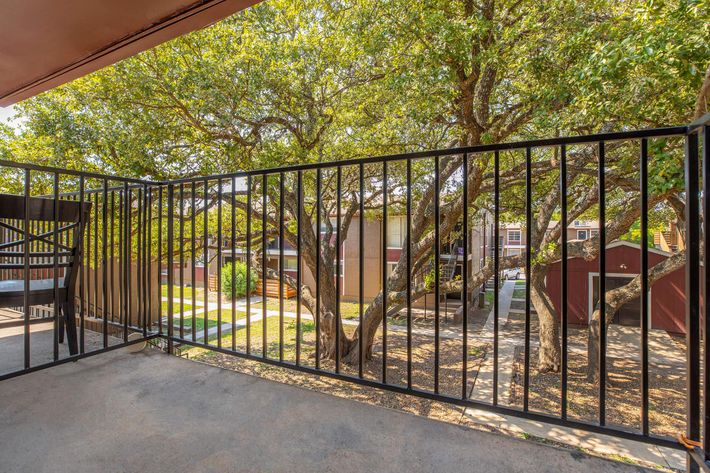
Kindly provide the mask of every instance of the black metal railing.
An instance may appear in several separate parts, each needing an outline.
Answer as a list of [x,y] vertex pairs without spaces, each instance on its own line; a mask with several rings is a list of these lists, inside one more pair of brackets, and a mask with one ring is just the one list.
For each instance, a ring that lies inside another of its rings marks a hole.
[[[259,170],[162,182],[135,180],[0,161],[0,167],[23,195],[57,194],[56,182],[62,182],[59,198],[93,202],[87,227],[77,302],[82,353],[35,366],[30,361],[6,377],[132,343],[128,335],[138,333],[140,341],[160,336],[170,352],[194,347],[405,394],[674,447],[676,430],[685,428],[687,437],[704,440],[704,447],[689,455],[689,470],[697,467],[710,452],[708,421],[700,433],[701,406],[708,419],[708,382],[701,383],[700,359],[708,373],[708,308],[701,302],[710,296],[705,248],[710,241],[702,227],[710,186],[709,121],[707,117],[687,126],[505,143]],[[662,255],[685,268],[683,338],[673,334],[653,312],[650,292],[666,274],[648,240],[659,220],[680,210],[685,244],[679,255]],[[610,340],[607,324],[617,309],[605,296],[617,287],[606,286],[629,273],[639,280],[638,325]],[[664,376],[649,350],[651,335],[672,341],[687,363],[673,374],[685,390],[656,386]],[[625,238],[636,241],[638,271],[619,275],[612,244]],[[525,233],[523,252],[509,254],[500,249],[502,224],[517,220]],[[620,377],[638,386],[638,416],[627,416],[617,410]],[[457,239],[463,240],[459,276],[442,278],[442,249]],[[589,328],[579,326],[578,266],[587,263]],[[598,233],[583,242],[567,237],[568,222],[578,218],[598,221]],[[449,318],[439,303],[442,293],[459,296],[461,316]],[[500,280],[503,269],[524,267],[525,285]],[[659,406],[663,391],[681,396],[688,409]],[[486,282],[492,279],[493,295],[487,297],[484,313],[474,312],[473,294],[486,298]],[[424,295],[433,293],[433,319],[418,319]],[[388,248],[388,236],[401,231],[402,249]],[[89,331],[102,337],[93,351],[84,347]],[[474,228],[493,222],[493,232],[473,232]],[[23,317],[24,331],[30,334],[30,313]],[[658,426],[658,410],[669,423]],[[502,290],[512,291],[502,307]],[[580,351],[586,340],[586,365]],[[474,233],[488,236],[472,242]]]

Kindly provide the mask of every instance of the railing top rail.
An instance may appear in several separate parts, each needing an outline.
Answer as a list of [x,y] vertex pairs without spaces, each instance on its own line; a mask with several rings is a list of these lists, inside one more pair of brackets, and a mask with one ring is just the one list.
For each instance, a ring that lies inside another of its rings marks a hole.
[[194,181],[214,180],[245,177],[279,173],[331,168],[363,164],[437,157],[468,154],[477,154],[504,151],[523,150],[529,148],[539,148],[564,145],[574,145],[598,142],[602,141],[606,142],[645,138],[656,138],[687,135],[688,131],[688,126],[669,127],[574,136],[530,140],[442,149],[358,158],[330,162],[312,163],[220,174],[196,178],[185,178],[168,181],[164,184],[176,184]]
[[123,182],[144,185],[160,185],[161,182],[137,178],[123,177],[98,173],[94,172],[74,170],[28,163],[24,163],[6,160],[0,160],[0,167],[8,167],[22,169],[26,169],[39,172],[51,173],[55,173],[93,179]]
[[500,151],[510,151],[566,145],[578,145],[603,141],[607,142],[646,138],[657,138],[686,135],[693,132],[705,123],[710,122],[710,113],[690,124],[691,125],[594,134],[529,140],[432,150],[357,158],[336,161],[301,164],[204,176],[183,178],[164,181],[122,177],[39,165],[28,163],[21,163],[0,159],[0,167],[12,167],[50,173],[56,173],[106,180],[153,186],[236,178],[269,174],[331,168],[372,163],[376,163],[468,154],[479,154]]
[[692,122],[687,127],[687,134],[693,133],[699,131],[702,127],[706,125],[710,125],[710,111]]

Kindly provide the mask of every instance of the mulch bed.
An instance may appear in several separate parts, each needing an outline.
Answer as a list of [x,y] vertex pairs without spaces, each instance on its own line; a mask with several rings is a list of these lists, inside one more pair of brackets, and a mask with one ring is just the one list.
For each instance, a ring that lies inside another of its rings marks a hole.
[[[651,363],[649,367],[649,426],[652,434],[674,438],[685,429],[685,377],[671,366]],[[639,360],[611,357],[607,356],[606,411],[607,425],[636,430],[641,430],[641,364]],[[593,423],[598,423],[599,384],[587,380],[587,354],[568,352],[568,416],[572,419]],[[561,407],[561,373],[538,373],[537,368],[538,348],[531,345],[530,356],[530,379],[529,408],[534,411],[559,416]],[[516,350],[510,394],[510,405],[523,406],[524,357],[524,348],[521,344]],[[570,343],[586,343],[586,329],[570,329]],[[519,333],[525,322],[517,318],[509,321],[509,329]]]
[[[416,397],[406,396],[333,379],[324,376],[312,375],[215,352],[200,350],[191,350],[190,359],[257,376],[341,396],[360,401],[397,409],[452,422],[461,422],[462,408]],[[440,343],[439,390],[441,394],[461,397],[462,345],[461,340],[449,340],[441,338]],[[434,340],[430,337],[412,335],[412,384],[415,389],[434,391]],[[406,385],[407,375],[406,335],[390,332],[388,336],[387,379],[388,383],[401,386]],[[469,341],[469,350],[467,375],[469,388],[474,382],[480,366],[491,349],[490,344]],[[380,381],[382,374],[381,342],[377,339],[372,358],[363,365],[363,375],[365,379]],[[302,364],[313,367],[314,333],[306,333],[302,348]],[[341,363],[341,373],[357,376],[358,366]],[[334,371],[333,361],[323,360],[320,369]]]

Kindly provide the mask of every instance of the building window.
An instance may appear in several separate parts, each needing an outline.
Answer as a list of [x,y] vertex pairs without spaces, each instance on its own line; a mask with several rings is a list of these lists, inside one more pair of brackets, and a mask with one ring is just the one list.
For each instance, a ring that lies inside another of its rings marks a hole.
[[521,231],[519,230],[508,230],[508,243],[511,244],[520,244],[521,240]]
[[590,232],[590,236],[593,237],[594,237],[598,236],[599,232],[598,230],[591,230]]
[[387,275],[385,276],[389,277],[392,273],[394,270],[394,269],[398,263],[396,262],[388,262],[387,265]]
[[406,222],[399,216],[395,216],[387,218],[387,246],[393,248],[402,248],[404,239],[406,235]]
[[297,257],[285,257],[284,260],[284,270],[289,271],[297,271]]
[[585,230],[577,230],[577,239],[580,240],[586,240],[588,237],[587,231]]

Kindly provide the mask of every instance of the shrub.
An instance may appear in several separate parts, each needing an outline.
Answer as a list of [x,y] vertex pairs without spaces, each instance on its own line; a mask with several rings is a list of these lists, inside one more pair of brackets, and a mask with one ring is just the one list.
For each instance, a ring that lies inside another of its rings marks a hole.
[[[246,263],[237,261],[238,262],[232,263],[228,263],[223,266],[221,273],[221,287],[224,294],[233,299],[238,297],[242,297],[246,295],[247,279],[247,272]],[[255,289],[257,281],[257,276],[256,272],[252,270],[250,276],[250,288],[252,292]],[[232,279],[232,270],[233,264],[234,264],[234,282]]]

